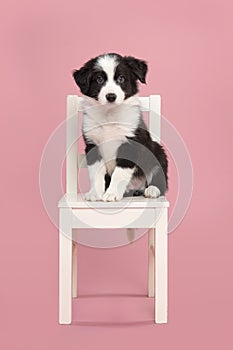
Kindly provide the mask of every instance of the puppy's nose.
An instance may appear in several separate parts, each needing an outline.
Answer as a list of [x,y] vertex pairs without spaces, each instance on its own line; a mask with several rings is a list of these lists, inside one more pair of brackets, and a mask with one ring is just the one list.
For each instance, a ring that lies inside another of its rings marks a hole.
[[106,93],[106,98],[108,102],[114,102],[115,101],[117,96],[115,95],[117,94],[112,93],[108,93],[107,95]]

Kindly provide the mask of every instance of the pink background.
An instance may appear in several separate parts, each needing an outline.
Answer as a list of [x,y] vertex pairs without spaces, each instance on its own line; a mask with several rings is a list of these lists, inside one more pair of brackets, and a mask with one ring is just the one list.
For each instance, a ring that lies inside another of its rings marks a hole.
[[[1,129],[2,199],[0,247],[0,347],[4,349],[108,349],[131,348],[140,349],[149,346],[166,349],[176,348],[183,349],[230,349],[232,340],[232,242],[232,162],[231,158],[232,140],[232,52],[228,51],[232,44],[232,1],[208,0],[119,1],[114,2],[100,1],[9,1],[1,2]],[[41,202],[38,183],[39,164],[43,148],[52,132],[65,116],[65,95],[78,92],[69,74],[73,68],[77,68],[90,57],[108,51],[114,51],[146,59],[149,63],[148,85],[142,87],[141,94],[160,93],[163,98],[163,113],[175,126],[185,140],[193,162],[195,180],[192,202],[186,217],[169,239],[169,324],[160,326],[153,324],[153,301],[145,298],[147,283],[147,239],[146,235],[133,245],[107,250],[79,247],[79,287],[80,299],[74,303],[74,323],[71,327],[57,325],[58,285],[58,243],[57,230],[48,219]]]

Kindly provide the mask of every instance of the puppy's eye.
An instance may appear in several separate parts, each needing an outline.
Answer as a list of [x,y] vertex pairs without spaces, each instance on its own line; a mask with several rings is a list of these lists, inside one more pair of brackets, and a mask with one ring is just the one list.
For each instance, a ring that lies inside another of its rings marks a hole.
[[119,75],[117,79],[117,82],[121,84],[125,82],[125,77],[123,75]]
[[104,78],[101,76],[97,76],[96,80],[98,84],[103,84],[104,82]]

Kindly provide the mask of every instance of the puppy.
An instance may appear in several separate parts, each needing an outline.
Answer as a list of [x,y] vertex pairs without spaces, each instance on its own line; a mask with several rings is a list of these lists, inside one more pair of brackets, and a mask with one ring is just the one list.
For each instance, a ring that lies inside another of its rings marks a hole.
[[85,150],[91,187],[89,192],[85,194],[85,199],[91,201],[120,201],[124,196],[143,195],[150,198],[155,198],[165,194],[167,187],[167,172],[168,164],[166,155],[163,147],[152,139],[142,117],[138,95],[138,81],[146,84],[147,62],[130,56],[124,56],[114,53],[107,53],[87,61],[82,68],[73,72],[74,79],[83,95],[83,115],[82,132],[86,147]]

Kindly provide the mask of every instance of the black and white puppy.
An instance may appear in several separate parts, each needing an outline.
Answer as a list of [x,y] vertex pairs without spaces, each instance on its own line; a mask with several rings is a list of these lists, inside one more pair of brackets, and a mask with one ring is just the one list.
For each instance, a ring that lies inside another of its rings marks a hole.
[[83,116],[82,133],[86,145],[85,149],[91,187],[90,191],[84,195],[87,200],[94,201],[98,200],[109,201],[117,201],[128,195],[143,195],[150,198],[155,198],[165,194],[167,187],[167,158],[163,147],[152,139],[143,120],[138,95],[138,80],[142,83],[146,83],[147,65],[145,61],[129,56],[123,56],[113,53],[101,55],[88,61],[82,68],[73,72],[73,76],[83,95]]

